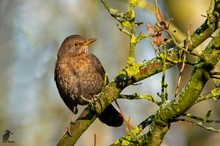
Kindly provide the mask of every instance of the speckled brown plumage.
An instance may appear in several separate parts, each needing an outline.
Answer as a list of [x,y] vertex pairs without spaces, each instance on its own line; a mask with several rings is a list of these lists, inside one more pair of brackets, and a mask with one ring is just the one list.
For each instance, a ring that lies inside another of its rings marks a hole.
[[[88,99],[92,99],[96,95],[101,92],[104,85],[105,71],[100,62],[96,56],[88,52],[88,45],[95,41],[95,39],[86,39],[78,35],[71,35],[65,39],[60,48],[57,55],[58,59],[57,60],[55,71],[55,81],[60,95],[64,102],[71,111],[75,114],[78,112],[77,105],[84,105],[88,103],[81,97]],[[102,122],[110,126],[121,126],[123,123],[123,119],[120,113],[110,104],[99,117]]]

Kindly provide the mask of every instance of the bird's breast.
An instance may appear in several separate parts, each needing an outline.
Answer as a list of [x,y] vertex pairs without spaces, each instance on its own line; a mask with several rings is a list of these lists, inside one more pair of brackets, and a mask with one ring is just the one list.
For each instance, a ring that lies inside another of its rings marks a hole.
[[[90,99],[96,94],[98,94],[101,90],[104,84],[103,78],[97,70],[92,61],[89,57],[83,57],[78,56],[76,57],[70,57],[67,59],[60,61],[57,62],[55,74],[57,77],[57,81],[56,81],[59,87],[64,91],[65,91],[65,96],[71,97],[71,98],[75,100],[79,100],[80,98],[78,97],[82,96],[85,98]],[[80,104],[84,104],[83,101],[76,101]]]

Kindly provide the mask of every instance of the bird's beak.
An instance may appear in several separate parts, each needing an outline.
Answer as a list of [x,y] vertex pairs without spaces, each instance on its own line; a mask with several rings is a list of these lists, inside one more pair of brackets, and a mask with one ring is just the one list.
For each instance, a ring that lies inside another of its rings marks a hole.
[[92,39],[88,39],[85,43],[84,41],[83,46],[87,46],[92,43],[96,41],[96,39],[94,38],[90,38]]

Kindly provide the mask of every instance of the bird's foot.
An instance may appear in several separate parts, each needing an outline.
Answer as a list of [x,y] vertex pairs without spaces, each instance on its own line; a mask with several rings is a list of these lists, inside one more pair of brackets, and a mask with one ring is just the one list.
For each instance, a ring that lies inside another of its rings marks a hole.
[[94,103],[93,97],[92,99],[88,99],[81,95],[81,99],[82,99],[87,102],[90,103]]
[[97,95],[93,95],[93,98],[89,99],[84,98],[86,97],[81,96],[81,100],[82,99],[90,104],[91,104],[92,108],[95,109],[94,103],[97,101]]
[[75,123],[74,122],[74,120],[75,114],[73,112],[70,123],[69,124],[66,128],[64,134],[69,134],[67,135],[72,136],[71,133],[71,124]]
[[64,134],[68,134],[71,138],[72,136],[71,131],[70,126],[71,128],[71,122],[66,128]]

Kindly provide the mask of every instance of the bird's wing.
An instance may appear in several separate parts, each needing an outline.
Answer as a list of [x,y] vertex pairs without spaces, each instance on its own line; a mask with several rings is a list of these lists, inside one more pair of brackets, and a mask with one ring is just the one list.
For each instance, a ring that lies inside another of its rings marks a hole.
[[[69,78],[67,75],[62,73],[62,70],[59,69],[59,63],[57,62],[55,70],[54,79],[56,83],[59,93],[64,102],[71,111],[75,114],[78,112],[77,105],[74,99],[75,98],[69,97],[69,93],[66,92],[70,90],[69,89],[71,85],[70,82],[68,85],[68,81],[72,81],[70,79],[68,80],[65,78]],[[71,70],[70,72],[69,70],[69,74],[72,74]],[[68,68],[66,68],[67,70],[68,73]],[[68,89],[65,89],[66,88]]]
[[91,57],[93,61],[95,67],[100,74],[104,80],[104,85],[105,85],[109,82],[108,77],[101,63],[97,57],[95,55],[91,54]]

